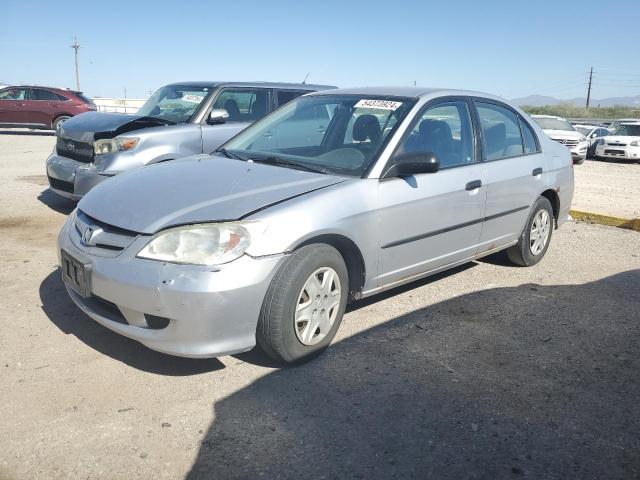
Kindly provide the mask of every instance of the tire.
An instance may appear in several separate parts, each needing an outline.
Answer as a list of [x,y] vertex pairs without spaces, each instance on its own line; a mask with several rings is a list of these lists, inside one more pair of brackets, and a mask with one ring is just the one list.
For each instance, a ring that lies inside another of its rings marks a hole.
[[[340,326],[346,305],[348,293],[348,272],[343,258],[339,252],[330,245],[318,243],[304,246],[294,252],[278,270],[271,282],[264,299],[257,327],[256,336],[257,343],[264,352],[279,363],[288,364],[295,364],[307,361],[322,353],[330,344]],[[316,293],[315,300],[308,292]],[[332,278],[331,285],[325,285]]]
[[58,117],[57,117],[53,120],[52,125],[53,130],[56,131],[58,130],[59,125],[70,118],[72,117],[63,115]]
[[581,165],[585,162],[585,158],[580,158],[580,159],[574,162],[574,164],[579,165]]
[[[544,256],[548,248],[551,241],[555,217],[554,216],[551,204],[547,198],[541,196],[537,199],[532,208],[524,229],[516,244],[507,249],[507,255],[511,262],[519,266],[532,266],[538,263]],[[536,219],[539,225],[541,221],[547,225],[543,232],[546,239],[539,251],[540,244],[536,244],[534,238],[533,243],[531,236],[533,224]],[[548,223],[544,221],[545,216],[545,212]]]

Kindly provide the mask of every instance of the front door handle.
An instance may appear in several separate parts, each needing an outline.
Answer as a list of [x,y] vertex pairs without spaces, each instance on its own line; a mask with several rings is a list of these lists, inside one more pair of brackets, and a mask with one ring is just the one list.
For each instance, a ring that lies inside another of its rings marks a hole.
[[482,184],[481,180],[476,180],[467,183],[465,189],[468,191],[474,190],[479,188],[483,185]]
[[543,169],[541,168],[535,168],[532,172],[532,176],[537,176],[542,174],[543,173]]

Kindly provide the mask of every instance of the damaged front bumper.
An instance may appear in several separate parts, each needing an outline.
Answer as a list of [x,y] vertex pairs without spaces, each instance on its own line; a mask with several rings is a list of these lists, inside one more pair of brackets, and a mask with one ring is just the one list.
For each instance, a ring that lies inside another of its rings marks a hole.
[[110,178],[112,175],[106,175],[98,172],[94,165],[81,162],[53,153],[46,159],[46,170],[50,188],[56,193],[62,196],[78,201],[94,187],[98,184]]
[[62,251],[85,267],[87,288],[83,295],[71,286],[66,285],[70,297],[83,312],[102,325],[122,335],[135,340],[156,351],[179,356],[195,358],[215,357],[249,350],[254,347],[257,322],[264,297],[275,272],[286,256],[279,255],[262,258],[253,258],[247,255],[227,264],[214,267],[175,264],[136,258],[136,253],[149,241],[149,236],[140,235],[122,252],[89,252],[82,242],[72,213],[61,231],[58,240],[58,255],[60,260]]

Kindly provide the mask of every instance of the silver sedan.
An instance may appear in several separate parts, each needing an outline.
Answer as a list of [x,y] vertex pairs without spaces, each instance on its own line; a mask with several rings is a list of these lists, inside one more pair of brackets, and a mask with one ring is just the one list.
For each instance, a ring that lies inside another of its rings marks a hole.
[[70,297],[85,313],[104,326],[162,352],[189,357],[211,357],[251,350],[257,342],[268,355],[285,364],[308,360],[328,346],[339,328],[346,304],[504,249],[516,265],[531,266],[540,261],[549,247],[553,229],[567,220],[573,192],[573,170],[569,150],[549,139],[525,113],[497,97],[474,92],[412,88],[367,88],[325,91],[298,98],[237,135],[213,155],[202,155],[122,174],[96,187],[82,199],[59,234],[60,265]]

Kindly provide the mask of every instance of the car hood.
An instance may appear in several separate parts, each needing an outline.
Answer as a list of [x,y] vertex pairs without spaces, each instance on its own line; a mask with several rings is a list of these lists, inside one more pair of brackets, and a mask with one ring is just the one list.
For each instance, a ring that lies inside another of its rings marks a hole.
[[251,163],[218,156],[200,155],[193,157],[154,165],[120,174],[92,189],[78,204],[78,209],[97,220],[114,226],[140,233],[152,234],[167,227],[194,223],[238,220],[256,211],[306,193],[346,181],[345,177],[333,176],[262,164]]
[[575,131],[559,130],[549,129],[545,129],[544,132],[551,138],[565,139],[580,140],[586,137],[579,132]]
[[62,138],[69,139],[80,142],[89,143],[99,139],[112,138],[120,134],[136,130],[175,124],[158,118],[139,115],[135,115],[115,113],[93,112],[86,112],[66,120],[62,125],[58,134]]
[[636,141],[640,141],[640,137],[638,136],[627,136],[617,135],[614,135],[610,136],[605,136],[604,138],[607,144],[608,143],[615,143],[628,144],[631,142]]

